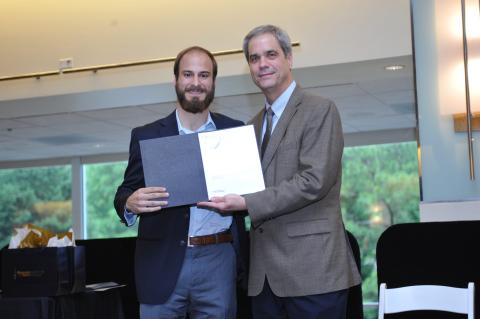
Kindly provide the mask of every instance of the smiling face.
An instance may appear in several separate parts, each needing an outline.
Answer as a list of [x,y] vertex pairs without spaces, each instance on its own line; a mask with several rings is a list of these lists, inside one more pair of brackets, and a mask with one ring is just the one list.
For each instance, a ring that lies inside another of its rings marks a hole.
[[213,64],[209,56],[203,52],[197,50],[193,50],[183,55],[179,64],[179,68],[178,77],[175,82],[175,88],[179,104],[186,111],[194,114],[203,112],[210,104],[213,101],[215,88],[213,74]]
[[291,71],[292,63],[292,57],[290,53],[286,57],[275,36],[270,33],[264,33],[252,38],[248,44],[248,61],[252,78],[255,83],[262,91],[265,95],[270,104],[286,90],[293,80]]

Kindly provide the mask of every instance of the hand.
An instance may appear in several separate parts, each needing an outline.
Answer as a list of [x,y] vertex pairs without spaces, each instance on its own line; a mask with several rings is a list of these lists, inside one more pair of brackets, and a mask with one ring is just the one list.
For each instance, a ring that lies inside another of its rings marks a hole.
[[164,206],[168,205],[168,201],[158,199],[164,199],[168,198],[169,194],[164,187],[148,187],[144,188],[141,188],[137,190],[128,197],[126,204],[126,209],[134,214],[138,214],[152,212],[160,210]]
[[222,197],[212,197],[209,202],[200,202],[196,204],[201,207],[216,210],[221,212],[225,212],[242,211],[247,209],[245,200],[242,196],[235,194],[228,194]]

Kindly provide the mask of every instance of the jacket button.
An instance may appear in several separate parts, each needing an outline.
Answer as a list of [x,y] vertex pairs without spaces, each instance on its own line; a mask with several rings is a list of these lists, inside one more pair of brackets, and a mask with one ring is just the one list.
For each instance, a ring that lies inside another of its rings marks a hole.
[[186,219],[189,218],[189,213],[185,213],[184,216]]
[[180,246],[184,246],[186,243],[186,241],[185,240],[181,240],[180,242]]
[[262,232],[264,231],[262,227],[260,227],[259,230],[260,233],[264,233]]

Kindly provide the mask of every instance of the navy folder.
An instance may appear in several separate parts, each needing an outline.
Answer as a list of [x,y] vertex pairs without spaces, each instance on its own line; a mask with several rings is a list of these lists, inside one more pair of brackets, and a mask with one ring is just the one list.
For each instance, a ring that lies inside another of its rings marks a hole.
[[200,201],[208,201],[208,195],[203,166],[200,147],[198,138],[198,134],[186,134],[140,141],[145,183],[147,187],[154,186],[165,186],[170,195],[168,199],[168,207],[194,204]]
[[241,195],[258,191],[265,189],[254,129],[252,125],[195,134],[180,135],[139,141],[140,145],[145,182],[146,186],[165,186],[170,195],[168,199],[168,207],[195,204],[200,201],[208,201],[210,197],[234,193]]

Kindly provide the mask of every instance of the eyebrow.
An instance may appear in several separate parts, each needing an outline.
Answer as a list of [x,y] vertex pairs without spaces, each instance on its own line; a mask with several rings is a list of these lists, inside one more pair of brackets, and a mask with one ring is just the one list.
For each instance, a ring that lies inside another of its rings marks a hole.
[[249,59],[251,57],[257,57],[262,55],[266,55],[272,53],[279,53],[279,50],[273,49],[269,49],[260,54],[258,53],[253,53],[249,55]]
[[[198,71],[198,74],[211,74],[211,71],[205,70],[201,71]],[[191,73],[195,73],[195,71],[187,69],[181,70],[182,73],[188,72]]]

